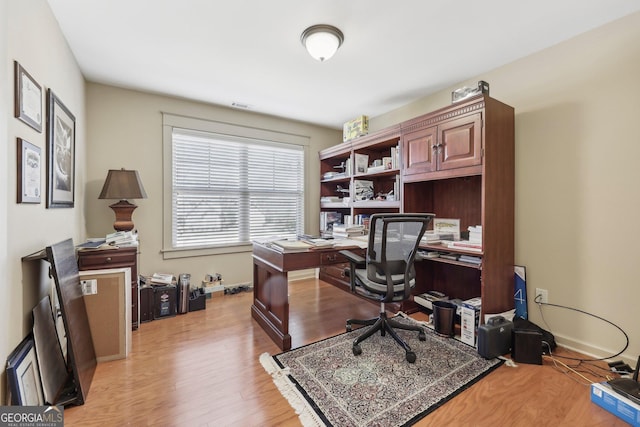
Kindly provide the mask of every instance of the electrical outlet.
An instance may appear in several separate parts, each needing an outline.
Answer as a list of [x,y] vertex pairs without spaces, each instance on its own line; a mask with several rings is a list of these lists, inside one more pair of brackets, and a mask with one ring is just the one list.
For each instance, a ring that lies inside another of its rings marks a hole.
[[548,303],[548,290],[539,288],[535,288],[535,295],[534,302],[537,303]]

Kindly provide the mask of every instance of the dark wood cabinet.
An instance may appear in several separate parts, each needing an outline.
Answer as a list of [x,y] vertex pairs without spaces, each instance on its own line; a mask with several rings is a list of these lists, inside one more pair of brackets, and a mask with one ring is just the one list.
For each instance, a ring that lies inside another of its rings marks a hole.
[[102,249],[85,249],[78,251],[78,266],[79,270],[92,270],[129,267],[131,270],[131,291],[132,329],[137,329],[139,325],[139,299],[138,280],[137,261],[138,247],[122,247],[124,248]]
[[476,103],[463,108],[451,107],[418,117],[401,124],[402,130],[403,174],[405,182],[419,180],[443,178],[454,176],[481,174],[483,159],[483,104]]
[[[480,265],[437,258],[424,260],[416,263],[418,278],[414,295],[429,290],[439,290],[454,298],[466,299],[482,296],[482,313],[499,313],[514,307],[514,212],[515,190],[515,129],[513,108],[484,94],[469,99],[420,116],[352,142],[352,154],[361,150],[375,150],[379,144],[384,147],[386,139],[380,135],[392,135],[399,138],[402,163],[398,166],[401,185],[399,207],[370,206],[369,213],[393,211],[434,213],[438,218],[460,218],[460,229],[465,232],[469,226],[482,225],[482,252],[466,252],[482,258]],[[328,266],[321,268],[321,278],[335,284],[343,283],[338,272]],[[321,164],[329,164],[334,157],[331,149],[320,152]],[[427,249],[465,254],[464,250],[457,250],[434,246]],[[357,213],[358,202],[348,207]],[[410,311],[410,307],[402,306],[403,311]]]
[[[415,265],[420,279],[416,293],[432,289],[441,291],[454,298],[465,299],[482,296],[482,313],[499,313],[514,307],[514,263],[515,133],[513,108],[489,97],[483,95],[422,116],[400,125],[408,133],[403,135],[403,149],[411,149],[412,134],[437,129],[437,136],[432,141],[436,146],[437,159],[435,169],[403,169],[404,196],[403,205],[404,212],[434,212],[438,218],[460,218],[460,229],[465,232],[469,226],[482,225],[482,252],[465,253],[482,257],[481,265],[476,265],[439,258],[425,260]],[[450,252],[465,254],[464,250],[444,249]],[[442,247],[434,246],[427,249],[443,251]]]

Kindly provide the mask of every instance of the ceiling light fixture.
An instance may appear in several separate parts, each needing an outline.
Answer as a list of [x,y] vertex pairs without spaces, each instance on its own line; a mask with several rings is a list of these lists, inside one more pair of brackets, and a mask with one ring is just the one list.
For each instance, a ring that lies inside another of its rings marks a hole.
[[301,41],[311,56],[317,60],[322,62],[332,57],[344,41],[344,35],[339,29],[333,26],[324,24],[317,25],[314,25],[304,30],[301,35]]

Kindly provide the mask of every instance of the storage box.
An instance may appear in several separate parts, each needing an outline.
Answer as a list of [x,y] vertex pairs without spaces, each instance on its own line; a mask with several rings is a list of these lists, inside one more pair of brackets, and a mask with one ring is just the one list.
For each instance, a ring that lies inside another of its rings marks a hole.
[[461,329],[461,341],[472,346],[476,346],[477,334],[481,308],[481,298],[474,298],[463,302],[460,307]]
[[605,382],[603,383],[593,383],[591,386],[591,401],[601,407],[605,409],[619,418],[633,426],[640,426],[640,405],[636,404],[627,398],[613,391],[609,385]]
[[452,92],[452,103],[459,102],[471,97],[481,94],[489,94],[489,84],[486,82],[481,80],[477,82],[477,87],[473,88],[468,87],[464,87],[457,89]]
[[191,292],[189,298],[189,312],[201,310],[206,308],[206,296],[203,289],[198,289]]
[[368,116],[362,115],[352,120],[344,123],[343,128],[343,142],[346,142],[355,138],[368,134],[369,125]]
[[176,309],[177,291],[175,285],[165,285],[161,286],[154,286],[154,319],[175,316],[176,314]]

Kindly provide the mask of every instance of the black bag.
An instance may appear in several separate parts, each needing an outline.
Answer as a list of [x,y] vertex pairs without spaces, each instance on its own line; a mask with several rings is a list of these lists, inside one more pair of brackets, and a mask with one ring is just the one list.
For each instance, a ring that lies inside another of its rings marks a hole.
[[518,330],[528,330],[537,331],[542,334],[542,354],[549,354],[556,349],[557,345],[554,337],[552,333],[540,327],[534,323],[526,319],[515,317],[513,320],[513,329]]

